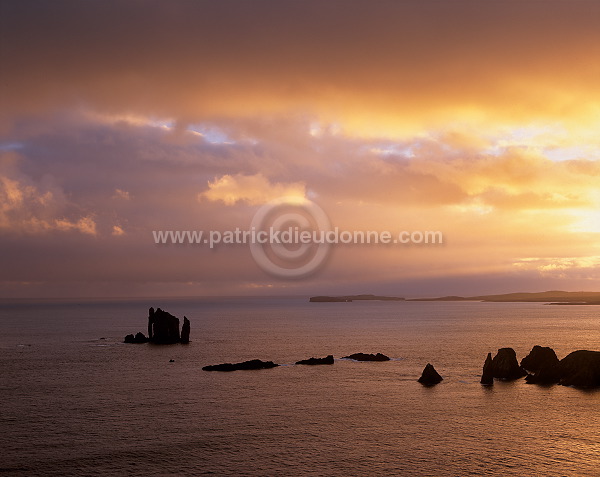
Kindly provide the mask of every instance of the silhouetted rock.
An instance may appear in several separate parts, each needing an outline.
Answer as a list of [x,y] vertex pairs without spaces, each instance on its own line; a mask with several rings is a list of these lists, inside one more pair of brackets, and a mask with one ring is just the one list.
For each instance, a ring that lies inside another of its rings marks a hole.
[[529,354],[521,360],[521,367],[530,373],[526,376],[526,381],[531,384],[551,384],[558,383],[560,379],[559,361],[553,349],[549,347],[542,347],[536,344]]
[[150,307],[149,310],[148,324],[147,326],[148,330],[148,334],[149,340],[153,340],[153,322],[152,318],[153,318],[155,312],[153,307]]
[[351,355],[343,357],[342,359],[351,359],[359,361],[389,361],[390,359],[389,357],[381,353],[373,354],[360,353],[356,353]]
[[182,344],[188,344],[189,342],[190,328],[190,322],[185,315],[181,331],[181,339],[180,339]]
[[124,340],[125,343],[132,343],[136,344],[145,343],[149,341],[147,337],[141,332],[138,332],[135,336],[132,334],[127,335]]
[[560,385],[582,387],[596,387],[600,386],[600,351],[577,350],[571,353],[561,360],[559,364],[560,380]]
[[510,348],[501,348],[493,359],[492,362],[492,369],[493,377],[502,380],[512,380],[520,378],[526,375],[526,372],[519,366],[514,349]]
[[152,326],[152,334],[150,339],[153,343],[162,344],[170,344],[180,342],[179,319],[167,312],[159,308],[155,310],[150,307],[148,321],[149,327]]
[[488,353],[487,357],[484,363],[482,373],[481,379],[480,381],[482,385],[493,385],[494,383],[493,366],[493,362],[492,358],[491,353]]
[[442,381],[443,379],[431,364],[428,363],[424,369],[421,376],[418,380],[418,382],[424,385],[429,386],[435,385]]
[[179,323],[179,319],[169,313],[158,308],[155,311],[153,307],[149,308],[148,323],[148,339],[140,332],[134,338],[133,335],[126,335],[124,342],[129,343],[139,343],[150,342],[158,344],[189,343],[190,327],[190,321],[184,316],[184,322],[180,336]]
[[210,371],[224,371],[226,372],[238,370],[250,370],[267,369],[279,366],[271,361],[262,361],[258,359],[247,361],[239,363],[226,363],[215,365],[204,366],[201,370]]
[[333,365],[334,363],[334,359],[333,355],[328,355],[327,357],[323,358],[316,358],[312,357],[308,359],[298,361],[294,364],[301,365]]

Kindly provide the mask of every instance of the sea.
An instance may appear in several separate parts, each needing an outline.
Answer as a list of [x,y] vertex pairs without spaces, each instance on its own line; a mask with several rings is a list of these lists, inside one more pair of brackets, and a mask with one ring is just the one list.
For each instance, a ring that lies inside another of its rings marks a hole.
[[[513,347],[520,361],[534,345],[551,346],[560,358],[577,349],[600,350],[600,306],[555,306],[537,303],[434,302],[393,302],[309,303],[308,297],[222,297],[204,298],[8,301],[0,302],[0,475],[29,476],[169,476],[173,475],[270,476],[600,476],[600,391],[558,386],[528,385],[523,379],[484,387],[479,381],[485,356],[501,347]],[[123,344],[124,335],[147,330],[148,307],[160,307],[191,322],[190,345]],[[254,359],[272,360],[281,366],[271,369],[223,373],[202,371],[205,365]],[[416,382],[428,362],[445,378],[438,386],[426,387]],[[356,352],[383,353],[392,358],[386,362],[358,362],[339,358]],[[313,366],[293,365],[297,360],[334,354],[335,365]]]

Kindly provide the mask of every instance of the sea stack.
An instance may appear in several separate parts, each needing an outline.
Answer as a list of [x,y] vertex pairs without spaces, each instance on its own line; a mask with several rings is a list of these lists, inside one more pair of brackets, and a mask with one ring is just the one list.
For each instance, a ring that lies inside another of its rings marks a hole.
[[189,342],[190,328],[190,321],[186,318],[188,317],[184,316],[183,323],[181,331],[181,336],[180,340],[182,344],[188,344]]
[[482,385],[493,385],[494,383],[493,369],[492,358],[491,353],[488,353],[487,357],[484,363],[482,373],[481,379],[480,381]]
[[552,384],[560,382],[560,371],[559,367],[560,363],[556,354],[552,348],[535,345],[529,354],[521,360],[521,367],[529,373],[526,378],[526,382],[533,384]]
[[600,351],[579,350],[571,353],[560,361],[560,384],[565,386],[586,387],[600,387]]
[[157,344],[189,343],[190,327],[190,322],[185,316],[183,325],[180,332],[178,318],[159,308],[155,309],[150,306],[148,316],[148,323],[147,327],[148,333],[148,338],[141,331],[134,335],[127,335],[124,340],[125,343],[142,343],[149,342]]
[[502,380],[513,380],[518,379],[528,374],[520,367],[516,357],[516,352],[511,348],[501,348],[493,359],[492,364],[493,377]]
[[437,384],[443,380],[441,376],[429,362],[424,369],[421,376],[418,380],[418,382],[426,386],[432,386]]
[[[158,344],[170,344],[180,342],[179,319],[169,313],[158,308],[155,310],[151,307],[149,310],[148,323],[149,333],[151,341]],[[151,328],[152,333],[149,332]]]

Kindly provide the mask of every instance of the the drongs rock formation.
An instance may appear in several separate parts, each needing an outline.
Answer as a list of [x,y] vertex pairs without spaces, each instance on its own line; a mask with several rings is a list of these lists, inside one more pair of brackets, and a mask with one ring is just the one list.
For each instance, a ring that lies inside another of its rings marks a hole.
[[298,361],[294,364],[299,365],[333,365],[334,363],[334,359],[333,355],[328,355],[327,357],[321,358],[317,358],[311,357],[311,358]]
[[525,376],[527,373],[520,367],[516,357],[516,352],[511,348],[501,348],[493,359],[492,362],[492,373],[493,377],[502,380],[514,380]]
[[149,340],[159,344],[170,344],[180,342],[179,319],[167,312],[159,308],[155,311],[152,307],[149,309],[148,326]]
[[134,337],[132,334],[125,336],[124,343],[140,343],[151,342],[157,344],[189,343],[190,327],[190,322],[184,315],[184,321],[180,334],[179,323],[179,319],[173,315],[159,308],[155,310],[151,307],[149,310],[148,323],[148,338],[142,332],[138,332]]
[[437,384],[443,380],[442,376],[441,376],[429,362],[424,369],[421,376],[418,380],[418,382],[424,385],[428,386],[432,386]]
[[262,361],[257,359],[247,361],[238,363],[225,363],[214,365],[204,366],[201,370],[208,371],[222,371],[227,372],[239,370],[253,370],[266,369],[273,368],[279,366],[279,365],[271,361]]
[[390,359],[389,357],[381,353],[374,354],[360,353],[355,353],[348,356],[343,357],[342,359],[352,359],[358,361],[389,361]]

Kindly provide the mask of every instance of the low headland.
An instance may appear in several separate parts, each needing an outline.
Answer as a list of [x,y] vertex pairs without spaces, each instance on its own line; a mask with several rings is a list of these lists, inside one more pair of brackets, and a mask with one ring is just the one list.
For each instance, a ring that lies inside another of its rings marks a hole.
[[468,296],[458,296],[454,295],[438,297],[412,298],[407,298],[392,296],[385,296],[370,294],[331,296],[324,295],[320,296],[313,296],[309,298],[309,302],[342,302],[365,301],[395,301],[418,302],[445,301],[450,301],[454,302],[463,301],[498,302],[532,302],[547,303],[551,305],[600,305],[600,292],[588,292],[582,291],[574,292],[554,290],[555,291],[535,292],[519,292],[503,294]]

